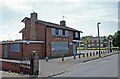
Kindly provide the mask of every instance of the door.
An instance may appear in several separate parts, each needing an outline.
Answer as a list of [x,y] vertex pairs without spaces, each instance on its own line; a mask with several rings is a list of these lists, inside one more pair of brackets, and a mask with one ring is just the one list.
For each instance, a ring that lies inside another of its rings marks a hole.
[[74,56],[77,52],[76,48],[76,44],[74,42],[73,45],[73,54]]
[[8,58],[8,45],[4,45],[4,58]]

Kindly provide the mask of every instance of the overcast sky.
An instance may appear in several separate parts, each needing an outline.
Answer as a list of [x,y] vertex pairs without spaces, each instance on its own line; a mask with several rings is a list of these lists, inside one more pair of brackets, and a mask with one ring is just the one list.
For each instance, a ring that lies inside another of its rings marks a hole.
[[34,11],[38,13],[38,19],[59,24],[60,20],[64,19],[61,17],[64,16],[65,16],[66,24],[68,26],[84,32],[80,35],[83,36],[90,35],[97,36],[97,22],[101,22],[100,27],[100,36],[104,36],[104,35],[108,36],[110,34],[114,34],[118,29],[118,1],[120,0],[107,0],[103,1],[101,0],[101,2],[98,0],[59,0],[20,0],[4,0],[0,2],[0,41],[5,40],[10,40],[21,39],[22,37],[20,33],[19,35],[19,31],[24,27],[24,24],[20,21],[25,17],[30,17],[30,13]]

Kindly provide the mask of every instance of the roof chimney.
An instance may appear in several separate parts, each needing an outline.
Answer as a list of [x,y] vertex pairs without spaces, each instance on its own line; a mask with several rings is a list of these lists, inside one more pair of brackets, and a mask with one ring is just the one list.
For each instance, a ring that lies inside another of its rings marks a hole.
[[31,20],[37,20],[37,13],[33,12],[32,14],[31,12]]
[[66,21],[62,20],[61,22],[60,20],[60,25],[62,26],[66,26]]
[[64,20],[65,16],[63,16],[63,20],[61,21],[60,22],[61,27],[62,26],[66,26],[66,21]]
[[37,39],[36,36],[37,38],[36,31],[36,22],[35,22],[37,19],[37,13],[33,12],[32,14],[31,12],[31,20],[30,33],[30,40],[36,40]]

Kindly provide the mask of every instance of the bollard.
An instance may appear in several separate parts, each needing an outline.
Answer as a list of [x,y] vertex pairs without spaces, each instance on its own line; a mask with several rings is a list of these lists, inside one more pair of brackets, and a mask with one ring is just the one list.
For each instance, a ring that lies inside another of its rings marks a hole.
[[101,50],[101,55],[103,53]]
[[74,54],[74,59],[76,59],[76,54]]
[[46,62],[48,62],[48,57],[46,57]]
[[92,53],[90,51],[90,56],[92,56]]
[[98,55],[98,52],[96,52],[96,55]]
[[109,54],[109,49],[108,52]]
[[80,55],[79,53],[79,57],[80,59]]
[[62,55],[62,61],[64,61],[64,55]]
[[104,50],[103,53],[104,55]]
[[85,54],[83,52],[83,57],[85,57]]
[[93,52],[93,57],[95,54],[95,52]]
[[86,55],[88,58],[88,53]]

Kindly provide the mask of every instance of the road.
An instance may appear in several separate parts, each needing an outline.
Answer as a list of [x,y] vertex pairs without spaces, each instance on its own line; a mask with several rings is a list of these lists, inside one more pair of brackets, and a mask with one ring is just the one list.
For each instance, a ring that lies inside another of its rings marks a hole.
[[81,63],[77,64],[72,67],[67,69],[66,72],[60,75],[54,76],[55,77],[118,77],[118,55],[111,55],[113,56],[106,57],[99,59],[83,63]]

